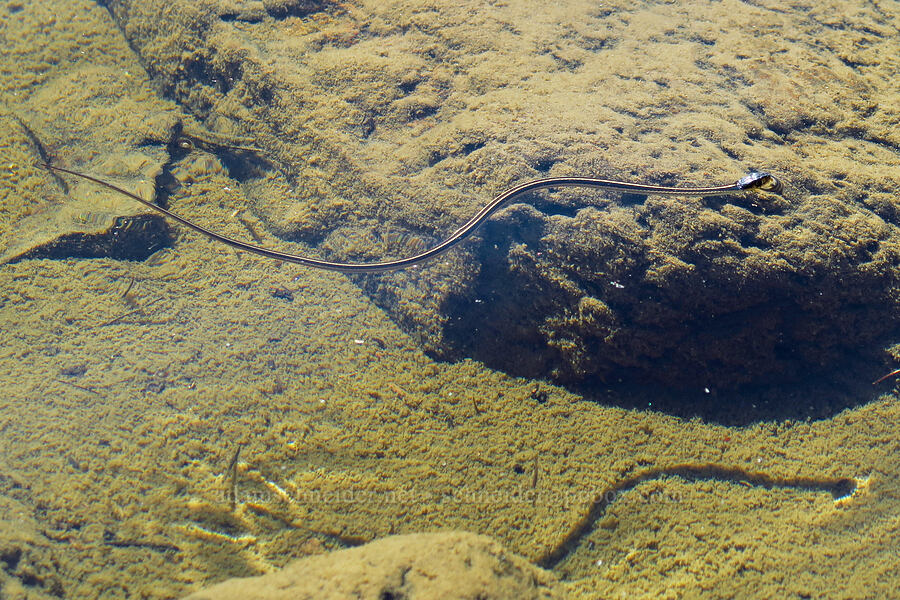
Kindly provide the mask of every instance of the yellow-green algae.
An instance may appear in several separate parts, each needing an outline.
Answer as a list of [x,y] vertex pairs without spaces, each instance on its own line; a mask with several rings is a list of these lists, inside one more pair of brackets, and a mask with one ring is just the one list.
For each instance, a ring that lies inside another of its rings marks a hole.
[[[790,422],[732,428],[588,403],[570,392],[540,383],[549,396],[543,405],[531,399],[535,382],[504,376],[469,360],[450,365],[431,360],[345,277],[256,260],[186,234],[170,249],[141,264],[105,260],[32,261],[0,267],[0,551],[0,579],[4,598],[174,597],[228,577],[263,573],[299,556],[396,533],[453,529],[487,533],[534,562],[554,549],[605,490],[645,469],[714,464],[777,478],[852,478],[861,485],[853,497],[837,502],[827,492],[788,488],[767,489],[738,482],[663,477],[639,485],[613,501],[587,540],[594,543],[559,566],[570,576],[558,588],[574,597],[793,596],[887,597],[897,586],[899,403],[893,393],[818,423]],[[76,67],[82,50],[136,67],[104,11],[88,1],[26,7],[3,16],[5,37],[13,38],[13,22],[42,43],[4,48],[4,111],[17,112],[16,94],[31,85],[46,85],[47,60]],[[16,225],[46,199],[68,203],[48,175],[31,166],[36,156],[14,120],[5,115],[0,137],[4,159],[0,209],[3,243],[28,234]],[[179,197],[179,209],[234,235],[247,235],[230,211],[246,203],[217,164],[195,168],[194,184]],[[237,512],[228,511],[225,469],[237,445],[242,443]],[[852,153],[839,168],[852,177],[866,159]],[[271,293],[284,287],[293,293],[290,302]]]

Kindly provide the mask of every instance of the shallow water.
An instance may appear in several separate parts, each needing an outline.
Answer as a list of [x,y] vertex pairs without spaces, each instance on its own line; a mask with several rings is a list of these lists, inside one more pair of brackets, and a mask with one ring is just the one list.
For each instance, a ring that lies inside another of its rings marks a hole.
[[[898,573],[898,402],[894,379],[870,383],[895,368],[898,147],[896,79],[900,12],[892,3],[643,3],[345,3],[107,2],[108,9],[82,0],[0,4],[1,119],[0,250],[7,258],[30,248],[56,248],[63,258],[22,260],[0,266],[0,589],[3,598],[178,598],[225,579],[268,573],[294,560],[406,532],[481,532],[549,572],[539,592],[559,597],[889,597]],[[86,247],[119,248],[135,231],[110,229],[110,215],[130,218],[143,212],[126,199],[34,166],[41,157],[108,178],[220,232],[288,251],[341,259],[374,260],[439,239],[506,186],[547,174],[591,174],[661,183],[734,180],[752,168],[769,168],[788,183],[784,199],[748,198],[721,203],[555,192],[504,212],[473,241],[427,268],[363,279],[280,264],[227,249],[173,225],[171,245],[134,260],[84,256]],[[170,141],[183,124],[201,141],[190,153],[174,151]],[[473,574],[460,569],[442,575],[464,581]]]

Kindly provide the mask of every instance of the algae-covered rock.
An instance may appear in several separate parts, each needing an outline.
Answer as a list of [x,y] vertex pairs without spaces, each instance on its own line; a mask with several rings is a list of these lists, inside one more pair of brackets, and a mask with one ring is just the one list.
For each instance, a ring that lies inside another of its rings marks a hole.
[[[54,7],[34,6],[3,22],[0,31],[5,41],[4,58],[17,67],[3,72],[0,83],[5,102],[0,105],[0,122],[9,134],[2,149],[4,175],[0,184],[0,264],[31,258],[109,258],[141,260],[172,242],[168,224],[156,214],[148,214],[138,203],[95,184],[55,175],[39,165],[45,161],[109,180],[147,199],[154,199],[169,156],[168,146],[181,118],[176,106],[158,96],[124,41],[96,40],[103,36],[90,26],[106,14],[96,6],[86,15],[83,6],[67,6],[61,12]],[[46,50],[42,30],[59,20],[76,19],[81,26],[54,28],[53,51]]]
[[385,538],[360,547],[304,558],[289,564],[280,571],[258,577],[229,580],[188,596],[185,600],[203,600],[254,599],[258,600],[343,599],[382,600],[388,598],[403,598],[411,600],[534,600],[555,598],[551,586],[556,580],[552,574],[532,565],[526,560],[504,549],[501,545],[487,537],[463,532],[401,535]]
[[521,4],[490,5],[431,2],[269,3],[257,19],[237,19],[231,2],[188,2],[112,0],[106,3],[160,87],[211,129],[236,130],[253,139],[277,168],[245,184],[259,216],[283,239],[302,240],[335,260],[383,259],[382,232],[439,240],[504,188],[532,177],[579,174],[669,184],[728,183],[757,168],[773,171],[787,183],[784,197],[745,195],[713,198],[616,196],[571,189],[521,198],[535,210],[509,209],[455,254],[411,274],[360,277],[361,284],[433,353],[450,358],[471,356],[516,373],[575,381],[598,377],[606,381],[649,379],[693,387],[729,387],[743,382],[778,379],[832,364],[845,352],[879,339],[896,324],[898,247],[896,183],[900,169],[897,102],[890,101],[897,66],[873,57],[896,55],[898,44],[890,15],[865,6],[850,14],[838,2],[802,3],[790,11],[733,1],[691,6],[575,1],[535,11]]

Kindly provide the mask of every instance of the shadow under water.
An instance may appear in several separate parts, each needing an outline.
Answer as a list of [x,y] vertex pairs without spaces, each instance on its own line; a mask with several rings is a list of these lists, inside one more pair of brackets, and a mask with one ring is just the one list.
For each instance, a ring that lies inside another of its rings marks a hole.
[[657,384],[644,383],[635,378],[613,384],[596,380],[563,386],[593,402],[630,409],[656,411],[685,419],[699,418],[706,422],[739,427],[767,421],[814,421],[828,419],[844,410],[864,405],[891,389],[892,378],[872,384],[894,368],[885,361],[883,352],[862,352],[847,355],[840,362],[817,370],[798,374],[791,381],[762,381],[743,385],[735,389],[719,390],[713,387],[699,387],[695,389],[677,389]]

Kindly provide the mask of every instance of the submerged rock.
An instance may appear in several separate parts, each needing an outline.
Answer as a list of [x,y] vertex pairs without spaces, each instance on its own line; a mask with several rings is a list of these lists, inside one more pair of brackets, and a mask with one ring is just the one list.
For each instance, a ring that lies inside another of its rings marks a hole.
[[109,225],[90,232],[71,232],[55,235],[43,242],[35,242],[34,237],[26,248],[17,248],[12,252],[0,258],[0,264],[13,263],[28,259],[105,258],[120,260],[144,260],[157,251],[171,244],[171,237],[168,225],[163,218],[153,215],[136,215],[129,217],[113,217]]
[[552,574],[531,564],[525,559],[509,552],[488,537],[464,532],[395,535],[358,547],[305,558],[293,562],[277,572],[258,577],[232,579],[188,596],[185,600],[281,600],[358,598],[364,600],[404,599],[413,600],[531,600],[556,598],[551,586],[557,581]]
[[107,5],[150,72],[175,100],[210,128],[251,137],[278,169],[241,182],[270,231],[287,240],[302,240],[330,258],[355,261],[384,259],[383,233],[441,239],[507,186],[544,175],[588,175],[665,184],[728,183],[755,169],[771,170],[787,183],[785,198],[748,195],[721,198],[625,197],[569,189],[520,199],[534,206],[509,208],[489,223],[476,239],[424,269],[358,279],[361,285],[433,353],[446,358],[474,357],[517,374],[562,380],[655,381],[698,389],[789,378],[834,364],[846,353],[875,345],[897,326],[900,212],[895,207],[898,135],[896,103],[877,103],[897,68],[872,57],[897,53],[897,40],[888,17],[868,7],[850,15],[826,2],[788,13],[758,5],[724,3],[708,6],[699,20],[689,6],[578,2],[535,12],[525,6],[406,2],[320,3],[262,3],[258,19],[236,20],[232,2],[184,2],[174,11],[170,0],[108,0]]

